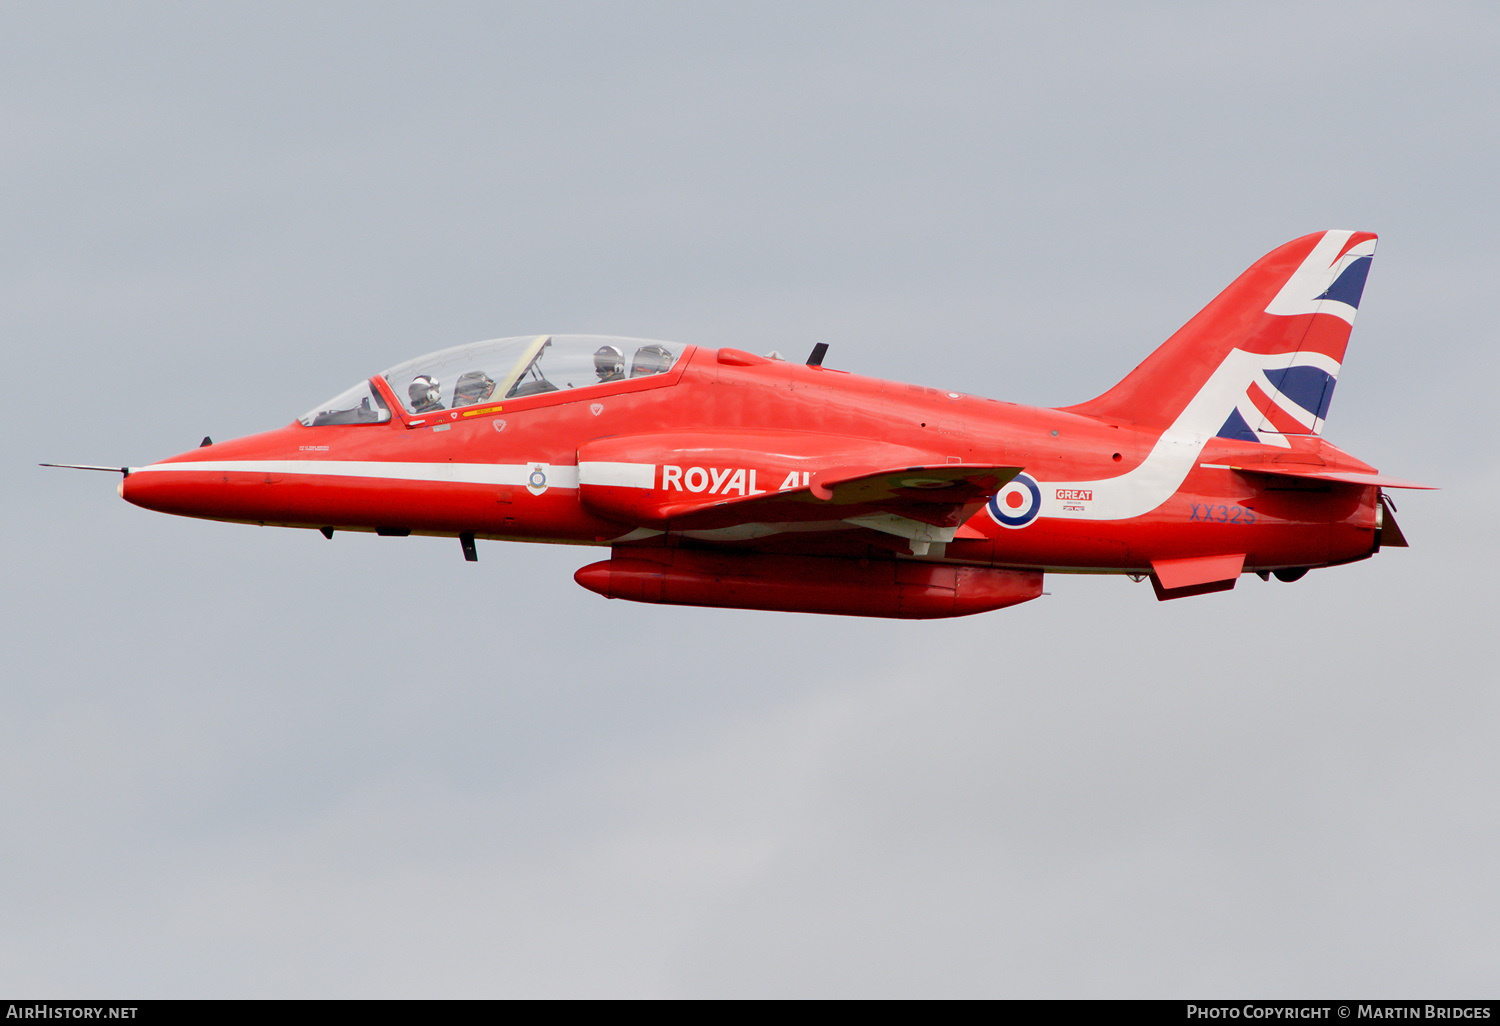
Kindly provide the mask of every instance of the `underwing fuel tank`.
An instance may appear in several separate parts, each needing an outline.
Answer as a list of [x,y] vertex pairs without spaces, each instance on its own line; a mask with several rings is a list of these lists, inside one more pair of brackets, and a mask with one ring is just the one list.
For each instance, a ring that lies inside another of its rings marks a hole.
[[760,553],[729,553],[677,548],[641,549],[618,547],[611,559],[583,567],[574,574],[579,585],[606,597],[653,603],[913,619],[947,618],[989,611],[1031,600],[1042,594],[1042,572],[948,565],[902,560],[872,560]]

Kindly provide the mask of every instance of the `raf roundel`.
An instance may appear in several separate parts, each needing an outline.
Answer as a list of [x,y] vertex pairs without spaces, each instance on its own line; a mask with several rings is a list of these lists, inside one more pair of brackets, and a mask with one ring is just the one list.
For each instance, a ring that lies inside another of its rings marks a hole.
[[990,499],[987,508],[992,519],[1005,528],[1016,529],[1026,527],[1037,517],[1041,507],[1041,494],[1037,482],[1027,474],[1020,473]]

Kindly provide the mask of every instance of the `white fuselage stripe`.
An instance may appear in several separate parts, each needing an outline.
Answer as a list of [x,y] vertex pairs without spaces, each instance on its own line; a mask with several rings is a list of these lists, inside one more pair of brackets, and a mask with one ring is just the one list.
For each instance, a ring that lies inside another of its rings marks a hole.
[[[539,464],[413,463],[374,461],[300,460],[194,461],[162,463],[131,469],[130,473],[239,473],[358,478],[440,483],[528,486],[530,474]],[[569,489],[578,487],[579,469],[575,466],[541,466],[545,467],[548,487]]]
[[578,464],[579,484],[635,488],[649,490],[656,487],[656,464],[594,461],[585,461]]
[[[1116,477],[1089,481],[1037,481],[1042,490],[1041,516],[1069,520],[1123,520],[1145,515],[1163,504],[1180,488],[1206,443],[1213,438],[1231,409],[1235,409],[1249,383],[1267,370],[1307,363],[1336,376],[1340,364],[1321,354],[1304,352],[1266,356],[1233,349],[1172,424],[1157,440],[1147,458],[1137,468]],[[1058,491],[1089,490],[1094,497],[1085,505],[1057,498]],[[1254,424],[1262,417],[1253,407]]]

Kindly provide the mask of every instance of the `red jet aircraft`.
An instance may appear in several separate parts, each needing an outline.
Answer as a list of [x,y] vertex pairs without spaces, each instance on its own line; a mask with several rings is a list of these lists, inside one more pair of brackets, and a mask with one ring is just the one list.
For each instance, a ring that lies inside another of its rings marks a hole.
[[479,342],[418,358],[364,381],[280,430],[198,448],[145,467],[119,468],[124,499],[152,510],[232,522],[338,531],[455,536],[473,561],[476,538],[607,546],[611,557],[576,571],[577,583],[604,596],[645,602],[911,618],[951,617],[1000,608],[1038,597],[1044,572],[1125,574],[1150,579],[1161,600],[1231,589],[1244,571],[1293,582],[1309,569],[1362,560],[1385,546],[1405,546],[1383,489],[1425,487],[1385,476],[1320,438],[1376,243],[1373,233],[1328,230],[1289,242],[1256,263],[1115,387],[1089,403],[1058,409],[1030,407],[825,369],[821,343],[804,365],[741,351],[599,336],[533,336]]

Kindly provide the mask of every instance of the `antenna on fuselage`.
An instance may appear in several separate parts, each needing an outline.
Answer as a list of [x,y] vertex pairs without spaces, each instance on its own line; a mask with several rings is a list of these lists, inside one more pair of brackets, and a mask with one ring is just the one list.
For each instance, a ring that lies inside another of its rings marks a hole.
[[128,476],[130,468],[126,467],[91,465],[40,463],[39,466],[46,467],[112,472],[118,472],[124,475]]
[[819,342],[815,344],[807,362],[807,366],[817,367],[821,367],[825,356],[829,347],[827,343]]

